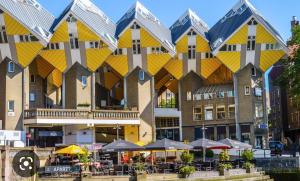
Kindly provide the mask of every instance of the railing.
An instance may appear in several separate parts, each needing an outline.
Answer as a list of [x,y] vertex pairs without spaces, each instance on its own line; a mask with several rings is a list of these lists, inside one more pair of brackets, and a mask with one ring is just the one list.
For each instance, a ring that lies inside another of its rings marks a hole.
[[96,110],[92,111],[86,110],[82,110],[62,109],[33,109],[29,110],[25,110],[24,119],[139,119],[139,112],[137,111],[117,110]]

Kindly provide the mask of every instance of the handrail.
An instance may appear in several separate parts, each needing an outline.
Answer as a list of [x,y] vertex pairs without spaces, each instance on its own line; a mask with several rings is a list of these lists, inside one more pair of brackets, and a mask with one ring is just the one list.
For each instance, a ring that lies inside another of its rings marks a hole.
[[139,113],[138,111],[118,110],[88,110],[68,109],[30,109],[24,111],[24,119],[139,119]]

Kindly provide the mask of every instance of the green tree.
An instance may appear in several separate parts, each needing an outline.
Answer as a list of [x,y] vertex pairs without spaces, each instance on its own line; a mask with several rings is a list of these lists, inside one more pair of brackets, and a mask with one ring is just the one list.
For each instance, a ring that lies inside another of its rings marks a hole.
[[284,88],[288,88],[289,90],[290,95],[294,97],[299,100],[300,94],[300,47],[300,26],[297,26],[293,28],[292,33],[292,37],[290,41],[289,42],[289,55],[287,59],[286,60],[282,60],[282,64],[284,68],[283,73],[278,77],[276,81],[280,86]]

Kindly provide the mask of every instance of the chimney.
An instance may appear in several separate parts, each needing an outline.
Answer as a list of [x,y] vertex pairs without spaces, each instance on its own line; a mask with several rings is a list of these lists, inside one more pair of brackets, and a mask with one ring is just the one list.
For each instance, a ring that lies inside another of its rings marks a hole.
[[299,25],[299,22],[296,16],[293,16],[291,23],[291,27],[293,30],[294,27]]

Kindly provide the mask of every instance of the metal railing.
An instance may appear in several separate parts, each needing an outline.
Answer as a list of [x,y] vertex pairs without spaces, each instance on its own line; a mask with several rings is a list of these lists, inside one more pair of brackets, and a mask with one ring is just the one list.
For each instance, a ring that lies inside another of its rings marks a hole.
[[139,113],[138,111],[118,110],[91,110],[93,111],[88,110],[58,109],[32,109],[28,110],[24,110],[24,119],[139,119]]

